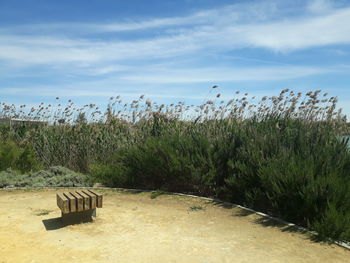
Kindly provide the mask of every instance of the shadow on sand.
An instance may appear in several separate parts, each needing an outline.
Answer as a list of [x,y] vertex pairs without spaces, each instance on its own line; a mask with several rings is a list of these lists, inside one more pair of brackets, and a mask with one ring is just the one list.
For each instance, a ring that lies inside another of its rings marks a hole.
[[296,226],[298,225],[291,224],[281,219],[273,217],[267,216],[267,217],[260,215],[253,211],[244,209],[236,205],[224,202],[217,200],[213,200],[212,204],[228,209],[239,208],[239,210],[235,210],[231,216],[247,217],[251,215],[257,215],[252,220],[253,223],[258,224],[262,226],[267,227],[277,228],[279,231],[284,232],[298,233],[303,234],[304,238],[314,242],[322,242],[317,235],[310,231],[302,227]]
[[64,224],[61,219],[61,217],[56,217],[58,218],[53,218],[41,220],[44,225],[47,231],[54,230],[56,230],[64,227],[68,225],[66,224]]
[[88,218],[80,219],[79,222],[73,221],[64,221],[63,222],[62,217],[58,217],[54,218],[46,219],[42,220],[43,225],[44,223],[45,228],[47,231],[56,230],[66,227],[66,226],[80,224],[86,223],[93,222],[92,218]]

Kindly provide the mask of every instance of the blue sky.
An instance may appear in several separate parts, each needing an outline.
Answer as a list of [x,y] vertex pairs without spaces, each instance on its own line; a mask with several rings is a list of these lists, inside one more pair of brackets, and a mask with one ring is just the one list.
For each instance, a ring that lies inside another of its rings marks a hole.
[[138,0],[119,1],[105,0],[56,0],[0,0],[0,102],[33,105],[43,102],[52,103],[57,95],[65,100],[71,99],[78,104],[94,103],[105,106],[110,96],[120,95],[125,101],[135,99],[142,95],[160,103],[185,101],[189,104],[202,103],[213,85],[219,85],[219,91],[225,99],[233,97],[236,89],[254,96],[275,95],[285,88],[303,92],[319,89],[339,98],[339,104],[350,118],[350,1],[312,0],[308,1],[294,0],[241,1],[207,0]]

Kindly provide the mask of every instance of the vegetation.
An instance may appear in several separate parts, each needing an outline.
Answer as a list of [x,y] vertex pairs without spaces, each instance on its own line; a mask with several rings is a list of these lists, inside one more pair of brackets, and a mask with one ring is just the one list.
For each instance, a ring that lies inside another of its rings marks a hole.
[[22,172],[30,170],[35,170],[40,169],[41,165],[37,158],[33,149],[29,144],[23,147],[10,140],[5,140],[0,143],[0,171],[11,168],[18,170]]
[[157,190],[157,191],[152,192],[150,196],[151,199],[154,199],[164,194],[165,194],[165,192]]
[[190,209],[190,211],[198,211],[205,210],[205,208],[201,206],[191,206]]
[[[40,104],[39,108],[26,109],[25,104],[19,107],[3,105],[0,116],[7,117],[12,116],[31,119],[48,120],[51,125],[19,125],[0,128],[0,150],[0,158],[2,171],[8,167],[22,171],[36,170],[39,166],[47,167],[61,165],[76,171],[89,174],[90,180],[116,187],[130,187],[192,193],[219,198],[244,205],[310,228],[317,231],[324,240],[329,237],[350,241],[350,153],[347,139],[341,136],[350,134],[345,118],[336,107],[337,99],[317,91],[302,94],[284,89],[277,97],[264,97],[259,101],[237,92],[234,99],[228,101],[220,100],[220,94],[198,106],[188,106],[181,102],[169,105],[158,105],[142,97],[128,104],[123,104],[119,97],[111,98],[106,112],[102,112],[93,103],[78,109],[70,100],[66,106]],[[56,184],[65,179],[58,178]],[[26,148],[28,153],[22,158]]]
[[36,172],[30,172],[25,174],[21,174],[10,169],[0,172],[0,187],[64,187],[74,187],[91,186],[88,176],[78,173],[72,171],[64,167],[56,166],[48,169]]
[[42,216],[50,214],[52,211],[53,213],[53,210],[43,209],[37,209],[39,210],[35,210],[34,213],[36,216]]

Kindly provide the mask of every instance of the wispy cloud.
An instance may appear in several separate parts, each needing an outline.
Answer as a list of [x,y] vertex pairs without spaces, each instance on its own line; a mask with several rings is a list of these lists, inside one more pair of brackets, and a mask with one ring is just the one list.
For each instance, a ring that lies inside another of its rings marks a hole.
[[[37,33],[26,35],[0,32],[0,59],[8,63],[39,64],[59,65],[63,63],[103,63],[118,62],[133,59],[143,59],[166,58],[181,56],[194,55],[205,50],[213,50],[220,52],[244,48],[265,48],[273,51],[288,52],[313,47],[337,44],[350,44],[350,8],[334,9],[327,8],[326,1],[316,1],[312,9],[326,9],[330,12],[319,14],[307,13],[300,17],[294,16],[288,19],[271,19],[271,13],[279,13],[274,2],[265,2],[259,6],[263,9],[258,12],[253,7],[248,13],[248,5],[239,5],[229,6],[214,10],[198,12],[188,16],[171,18],[161,18],[137,22],[124,23],[88,24],[78,23],[79,29],[85,28],[90,32],[93,27],[95,34],[102,33],[106,31],[126,31],[160,27],[165,30],[161,36],[136,36],[132,39],[125,40],[111,35],[107,38],[99,38],[87,37],[76,31],[76,37],[70,36],[57,36],[57,32],[51,29],[51,33],[44,36]],[[257,12],[260,16],[253,16]],[[53,29],[59,25],[52,25]]]
[[11,32],[14,30],[21,33],[35,33],[39,30],[44,33],[53,32],[57,33],[64,32],[64,34],[68,34],[72,32],[77,33],[81,35],[105,32],[119,32],[144,30],[158,28],[167,28],[187,26],[205,25],[212,24],[223,24],[239,22],[250,22],[253,17],[255,22],[268,20],[277,15],[283,15],[286,10],[282,8],[281,1],[273,0],[267,1],[243,3],[223,6],[213,9],[194,11],[192,13],[182,16],[169,17],[151,18],[150,17],[141,19],[137,18],[130,18],[112,22],[99,23],[83,22],[68,22],[44,24],[39,23],[26,25],[17,25],[13,26],[9,29],[1,27],[0,31],[5,32]]
[[[96,98],[102,98],[104,103],[106,102],[105,98],[107,98],[118,95],[125,100],[133,100],[137,98],[142,95],[155,99],[179,99],[202,100],[207,97],[204,95],[189,95],[180,94],[177,92],[172,93],[166,92],[160,92],[156,93],[155,91],[147,92],[142,92],[138,91],[128,92],[109,89],[100,90],[96,89],[92,90],[83,89],[83,87],[75,87],[75,89],[70,88],[66,87],[56,86],[46,86],[40,88],[30,87],[30,94],[33,96],[37,96],[55,98],[53,97],[72,98],[79,98],[83,97]],[[0,91],[0,95],[12,95],[25,94],[29,92],[29,88],[2,88]]]
[[303,77],[340,71],[342,69],[335,69],[316,67],[304,67],[287,66],[283,67],[278,67],[236,68],[213,68],[181,69],[150,71],[146,71],[138,73],[128,74],[121,75],[119,79],[132,82],[147,83],[160,83],[164,84],[175,83],[195,83],[228,82],[255,81],[272,81],[290,79],[299,78]]
[[307,8],[310,12],[319,14],[326,13],[327,13],[334,8],[334,2],[330,0],[312,0],[307,4]]
[[[97,98],[104,98],[112,96],[120,95],[125,98],[134,99],[143,94],[154,99],[176,99],[180,98],[190,100],[203,100],[206,96],[212,85],[219,83],[232,83],[229,86],[233,83],[252,82],[258,82],[258,83],[284,80],[326,74],[330,74],[334,72],[347,72],[349,67],[324,68],[320,67],[296,67],[292,66],[276,67],[242,68],[222,68],[209,67],[197,69],[185,68],[184,69],[172,68],[168,65],[159,65],[155,67],[139,67],[138,70],[133,69],[129,69],[121,73],[117,76],[91,80],[81,80],[70,83],[54,83],[45,85],[31,84],[18,84],[11,87],[4,87],[0,88],[0,97],[11,95],[25,94],[32,97],[52,97],[59,96],[80,99],[84,97]],[[273,94],[271,86],[269,92],[261,90],[260,92],[265,94],[269,93]],[[275,93],[280,91],[277,87]],[[192,87],[190,93],[188,87]]]
[[281,21],[277,23],[269,23],[262,25],[255,25],[241,26],[238,30],[232,27],[232,31],[241,35],[241,41],[256,47],[262,47],[277,51],[288,51],[335,44],[350,44],[350,8],[346,8],[348,9],[338,10],[326,15],[294,20]]

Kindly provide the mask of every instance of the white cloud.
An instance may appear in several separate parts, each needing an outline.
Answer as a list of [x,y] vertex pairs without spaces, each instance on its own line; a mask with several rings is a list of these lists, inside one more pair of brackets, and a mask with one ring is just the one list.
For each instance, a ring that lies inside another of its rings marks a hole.
[[[75,37],[60,37],[54,32],[43,36],[39,34],[25,35],[5,33],[0,33],[0,59],[8,63],[32,65],[39,64],[58,65],[68,63],[92,63],[92,66],[104,63],[119,63],[125,60],[164,58],[168,58],[180,56],[195,56],[202,51],[224,52],[239,48],[264,48],[274,51],[286,52],[313,47],[337,44],[350,44],[350,8],[333,9],[326,14],[296,17],[271,22],[271,13],[275,14],[273,2],[265,2],[245,13],[250,5],[230,6],[216,10],[197,12],[190,16],[149,20],[143,22],[118,24],[109,23],[96,25],[86,24],[87,31],[94,27],[98,32],[142,29],[156,27],[161,27],[166,30],[170,26],[169,30],[157,37],[152,36],[140,37],[135,36],[133,40],[117,39],[112,34],[109,39],[81,36],[77,30]],[[316,1],[313,5],[319,8],[329,9],[324,2]],[[83,28],[85,24],[79,24],[79,28]],[[246,16],[251,15],[250,21]],[[263,10],[257,11],[259,6]],[[260,13],[259,17],[253,15]],[[269,14],[264,16],[264,12]]]
[[333,8],[333,2],[329,0],[311,0],[307,6],[307,9],[313,13],[322,14],[322,13],[326,13],[332,10]]
[[6,95],[27,94],[30,89],[30,96],[57,96],[80,97],[105,97],[119,95],[135,98],[140,95],[145,94],[157,98],[176,98],[180,97],[193,98],[204,95],[193,91],[189,92],[189,87],[193,86],[210,88],[210,86],[218,83],[233,82],[239,83],[246,82],[277,81],[331,73],[336,72],[348,72],[349,68],[345,66],[333,68],[283,66],[285,67],[265,67],[227,68],[223,67],[189,68],[179,69],[166,64],[151,67],[140,67],[127,69],[116,76],[105,77],[88,81],[84,80],[78,80],[73,83],[61,83],[45,85],[22,84],[14,85],[10,88],[4,87],[0,89],[0,95]]
[[126,71],[126,70],[130,69],[130,67],[118,65],[109,65],[107,66],[103,66],[90,69],[88,73],[89,73],[92,75],[103,75],[113,73]]
[[247,45],[258,47],[262,47],[278,51],[288,51],[335,44],[350,44],[350,8],[335,11],[328,15],[315,17],[306,19],[281,21],[277,23],[258,25],[241,26],[237,28],[232,27],[232,32],[240,36],[240,40]]
[[214,68],[216,67],[209,68],[187,69],[175,69],[171,70],[167,69],[154,71],[154,70],[130,74],[125,74],[120,76],[120,80],[125,80],[130,82],[141,83],[166,84],[173,83],[197,83],[220,82],[230,82],[253,81],[273,81],[298,78],[314,75],[330,73],[334,71],[338,71],[341,69],[331,69],[311,67],[301,67],[287,66],[285,67],[275,67],[243,68]]
[[205,98],[205,96],[197,95],[184,94],[180,94],[177,92],[172,93],[166,92],[161,92],[155,93],[154,91],[148,92],[141,92],[136,90],[132,92],[118,91],[110,89],[106,89],[98,90],[99,89],[90,90],[84,89],[80,83],[78,88],[72,89],[71,87],[53,86],[22,88],[4,88],[0,89],[0,95],[10,95],[27,94],[29,89],[31,96],[51,97],[52,98],[58,97],[65,98],[77,98],[86,97],[97,98],[101,98],[105,99],[110,97],[119,95],[123,99],[134,100],[138,98],[139,96],[144,95],[148,98],[157,99],[187,99],[200,100]]
[[[42,42],[40,37],[34,41],[30,41],[34,36],[20,38],[16,37],[0,37],[0,59],[11,62],[30,65],[33,64],[45,64],[78,63],[85,62],[98,63],[112,61],[120,61],[128,59],[160,58],[165,57],[173,57],[179,55],[187,54],[197,50],[200,48],[192,38],[187,35],[177,35],[173,36],[150,39],[129,41],[122,40],[104,41],[63,39],[53,37],[49,38],[43,38]],[[57,39],[57,45],[53,44]]]
[[47,33],[50,32],[63,32],[68,33],[73,31],[80,34],[108,32],[118,32],[144,30],[160,28],[176,27],[215,24],[223,24],[239,22],[251,22],[252,17],[256,21],[264,21],[269,19],[273,16],[279,14],[283,14],[285,10],[279,9],[281,5],[279,0],[270,0],[268,1],[241,3],[220,7],[213,9],[194,11],[190,14],[182,16],[155,18],[145,18],[141,19],[133,18],[126,19],[115,22],[95,23],[90,22],[86,23],[79,22],[73,23],[64,22],[60,23],[19,25],[14,26],[10,29],[6,28],[1,28],[0,31],[7,33],[15,31],[28,33],[29,32],[34,33],[39,31]]

